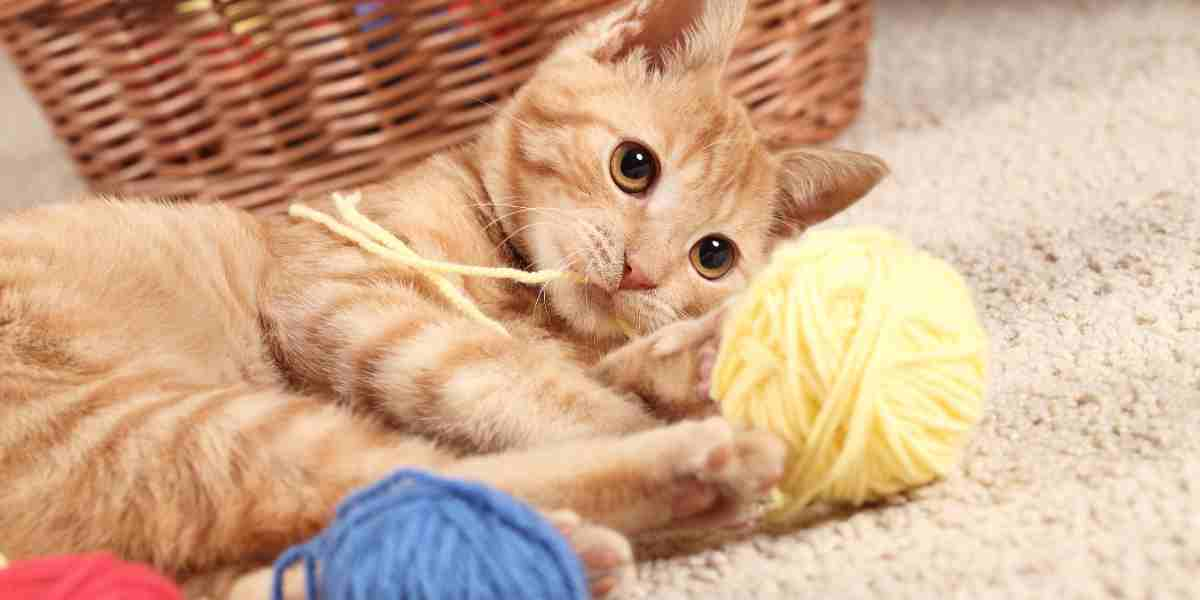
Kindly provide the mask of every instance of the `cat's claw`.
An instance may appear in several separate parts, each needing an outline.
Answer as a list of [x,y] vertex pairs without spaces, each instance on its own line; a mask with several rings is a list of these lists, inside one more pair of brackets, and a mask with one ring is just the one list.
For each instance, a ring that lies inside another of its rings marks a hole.
[[696,431],[689,431],[675,472],[673,502],[676,519],[670,528],[719,527],[742,527],[753,520],[760,501],[782,478],[787,447],[778,437],[768,432],[737,430],[724,418],[714,417],[695,424]]
[[564,536],[575,550],[585,568],[592,596],[596,598],[603,598],[619,590],[634,579],[635,571],[632,546],[624,536],[613,530],[584,521],[576,513],[569,511],[556,511],[547,515],[548,519]]
[[701,401],[714,402],[711,394],[712,380],[712,372],[716,364],[720,340],[719,334],[720,328],[717,328],[717,333],[707,340],[701,348],[699,352],[698,375],[695,391],[697,399]]

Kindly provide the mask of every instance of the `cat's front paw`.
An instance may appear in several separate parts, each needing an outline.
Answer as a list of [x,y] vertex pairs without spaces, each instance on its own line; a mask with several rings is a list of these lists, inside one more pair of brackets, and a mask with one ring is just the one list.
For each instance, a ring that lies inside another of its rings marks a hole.
[[712,382],[712,373],[715,367],[718,353],[720,340],[719,335],[714,337],[701,348],[699,356],[698,379],[694,390],[697,397],[707,402],[715,402],[711,394]]
[[643,399],[654,413],[671,421],[710,416],[718,412],[710,396],[711,374],[717,355],[725,310],[718,309],[698,318],[681,321],[664,327],[647,336],[635,340],[606,356],[592,371],[593,375],[608,385],[636,394]]
[[740,526],[755,517],[760,500],[782,479],[787,452],[783,441],[769,432],[737,430],[723,418],[715,417],[685,427],[675,459],[672,500],[675,519],[669,528],[676,529]]
[[547,515],[548,519],[563,535],[573,547],[584,566],[593,598],[603,598],[619,590],[634,579],[635,571],[632,547],[623,535],[613,530],[585,521],[572,511],[555,511]]

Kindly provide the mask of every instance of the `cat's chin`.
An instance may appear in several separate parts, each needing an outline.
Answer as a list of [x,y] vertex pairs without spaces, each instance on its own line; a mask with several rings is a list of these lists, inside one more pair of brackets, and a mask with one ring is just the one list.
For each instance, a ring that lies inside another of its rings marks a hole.
[[619,323],[619,304],[609,292],[598,286],[590,285],[567,285],[557,286],[552,284],[550,291],[551,303],[558,314],[577,332],[602,339],[624,339],[625,333]]

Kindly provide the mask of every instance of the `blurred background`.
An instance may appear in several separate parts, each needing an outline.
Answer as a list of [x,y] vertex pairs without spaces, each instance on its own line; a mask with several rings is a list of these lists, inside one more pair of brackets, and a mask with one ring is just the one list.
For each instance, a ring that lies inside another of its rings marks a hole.
[[[914,142],[920,131],[935,129],[957,132],[955,152],[973,148],[981,158],[996,141],[981,137],[982,128],[1001,116],[1021,123],[1028,135],[1053,136],[1075,112],[1054,104],[1070,98],[1106,98],[1105,105],[1127,100],[1134,112],[1120,116],[1127,127],[1168,128],[1195,106],[1194,89],[1198,69],[1196,24],[1200,10],[1194,0],[1010,0],[999,2],[979,0],[880,0],[874,3],[874,27],[862,111],[849,129],[834,139],[833,144],[855,148],[884,150],[898,134]],[[0,57],[0,207],[10,208],[70,198],[84,190],[74,168],[10,61]],[[1188,87],[1192,93],[1166,99],[1163,91]],[[920,170],[900,169],[897,178],[915,177]],[[1088,127],[1112,127],[1112,123],[1094,123]],[[906,151],[885,158],[902,159]]]
[[0,177],[0,209],[11,209],[74,198],[86,189],[65,150],[49,126],[42,112],[23,84],[15,67],[5,54],[0,53],[0,133]]

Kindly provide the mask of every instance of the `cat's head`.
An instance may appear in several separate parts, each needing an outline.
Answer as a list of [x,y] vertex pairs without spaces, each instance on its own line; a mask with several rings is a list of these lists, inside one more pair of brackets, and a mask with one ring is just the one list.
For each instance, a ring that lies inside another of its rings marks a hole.
[[723,88],[723,74],[742,23],[746,0],[635,0],[565,39],[499,116],[489,138],[493,154],[485,167],[488,188],[506,235],[535,269],[566,269],[589,277],[591,286],[564,281],[551,283],[545,292],[552,308],[582,333],[604,338],[621,336],[617,318],[644,333],[683,317],[701,315],[744,287],[766,261],[773,245],[847,208],[874,187],[887,171],[880,159],[857,153],[811,148],[769,149],[755,132],[745,107]]

